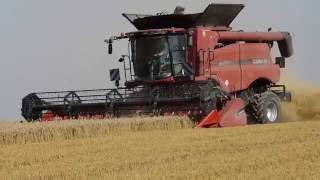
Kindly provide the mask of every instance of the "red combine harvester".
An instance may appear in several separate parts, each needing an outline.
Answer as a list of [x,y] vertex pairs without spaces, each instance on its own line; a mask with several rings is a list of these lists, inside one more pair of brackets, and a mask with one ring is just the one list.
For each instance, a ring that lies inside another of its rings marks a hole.
[[[65,119],[80,119],[141,116],[148,115],[160,116],[171,115],[187,115],[198,123],[199,128],[240,126],[250,123],[274,123],[281,120],[281,100],[291,101],[291,96],[284,86],[275,84],[280,80],[280,68],[285,68],[285,59],[293,56],[292,37],[289,32],[253,32],[233,31],[230,25],[244,7],[242,4],[210,4],[204,12],[195,14],[184,14],[182,7],[177,7],[174,14],[141,15],[137,14],[122,14],[139,30],[135,32],[123,33],[119,36],[114,36],[107,40],[109,54],[112,54],[112,45],[116,40],[129,39],[129,55],[123,55],[119,60],[124,66],[125,82],[123,87],[119,87],[120,73],[119,69],[110,70],[111,81],[115,81],[117,88],[111,89],[31,93],[22,100],[22,115],[27,121]],[[280,50],[281,57],[272,58],[271,52],[275,42]]]

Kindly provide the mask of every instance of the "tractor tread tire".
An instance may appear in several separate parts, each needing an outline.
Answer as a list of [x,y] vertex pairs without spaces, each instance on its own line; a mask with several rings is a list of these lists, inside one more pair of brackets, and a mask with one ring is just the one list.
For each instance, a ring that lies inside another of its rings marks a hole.
[[[281,118],[281,106],[280,99],[276,94],[271,91],[265,91],[265,92],[257,94],[256,93],[252,99],[252,101],[250,107],[250,118],[251,116],[253,122],[260,124],[270,124],[279,122]],[[272,122],[268,120],[266,112],[266,105],[271,102],[274,103],[277,109],[277,115],[276,120]]]

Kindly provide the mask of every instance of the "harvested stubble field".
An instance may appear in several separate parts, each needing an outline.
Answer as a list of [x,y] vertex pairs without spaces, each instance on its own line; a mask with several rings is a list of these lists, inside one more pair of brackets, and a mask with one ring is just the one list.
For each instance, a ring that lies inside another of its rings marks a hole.
[[14,123],[6,122],[0,123],[0,179],[152,179],[320,179],[320,120],[320,95],[317,89],[296,90],[293,103],[284,105],[285,115],[283,119],[285,123],[270,125],[259,125],[236,128],[216,129],[191,129],[195,125],[186,119],[180,117],[164,118],[152,118],[122,119],[107,121],[76,121],[45,123]]

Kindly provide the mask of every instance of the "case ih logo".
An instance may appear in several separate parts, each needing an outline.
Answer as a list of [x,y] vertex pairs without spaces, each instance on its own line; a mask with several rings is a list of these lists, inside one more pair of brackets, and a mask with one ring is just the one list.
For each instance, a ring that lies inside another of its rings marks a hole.
[[[261,65],[266,64],[269,62],[265,59],[251,59],[247,60],[240,60],[240,63],[243,65]],[[225,60],[223,61],[218,62],[214,62],[212,63],[216,66],[223,66],[234,65],[238,65],[239,63],[239,61],[233,60]]]
[[253,59],[252,62],[252,64],[267,64],[267,60],[265,59]]

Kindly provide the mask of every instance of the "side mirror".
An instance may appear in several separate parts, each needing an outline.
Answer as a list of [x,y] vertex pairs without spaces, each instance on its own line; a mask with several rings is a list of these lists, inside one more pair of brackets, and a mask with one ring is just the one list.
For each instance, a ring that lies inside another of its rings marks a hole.
[[280,67],[281,68],[285,68],[285,58],[283,57],[276,57],[275,62],[276,60],[276,65],[277,63]]
[[119,58],[118,62],[120,62],[120,63],[125,61],[124,57],[120,57],[122,58]]
[[118,69],[111,69],[109,70],[110,76],[110,81],[119,81],[120,79],[120,70]]
[[108,43],[108,54],[112,54],[113,52],[113,47],[111,39]]

